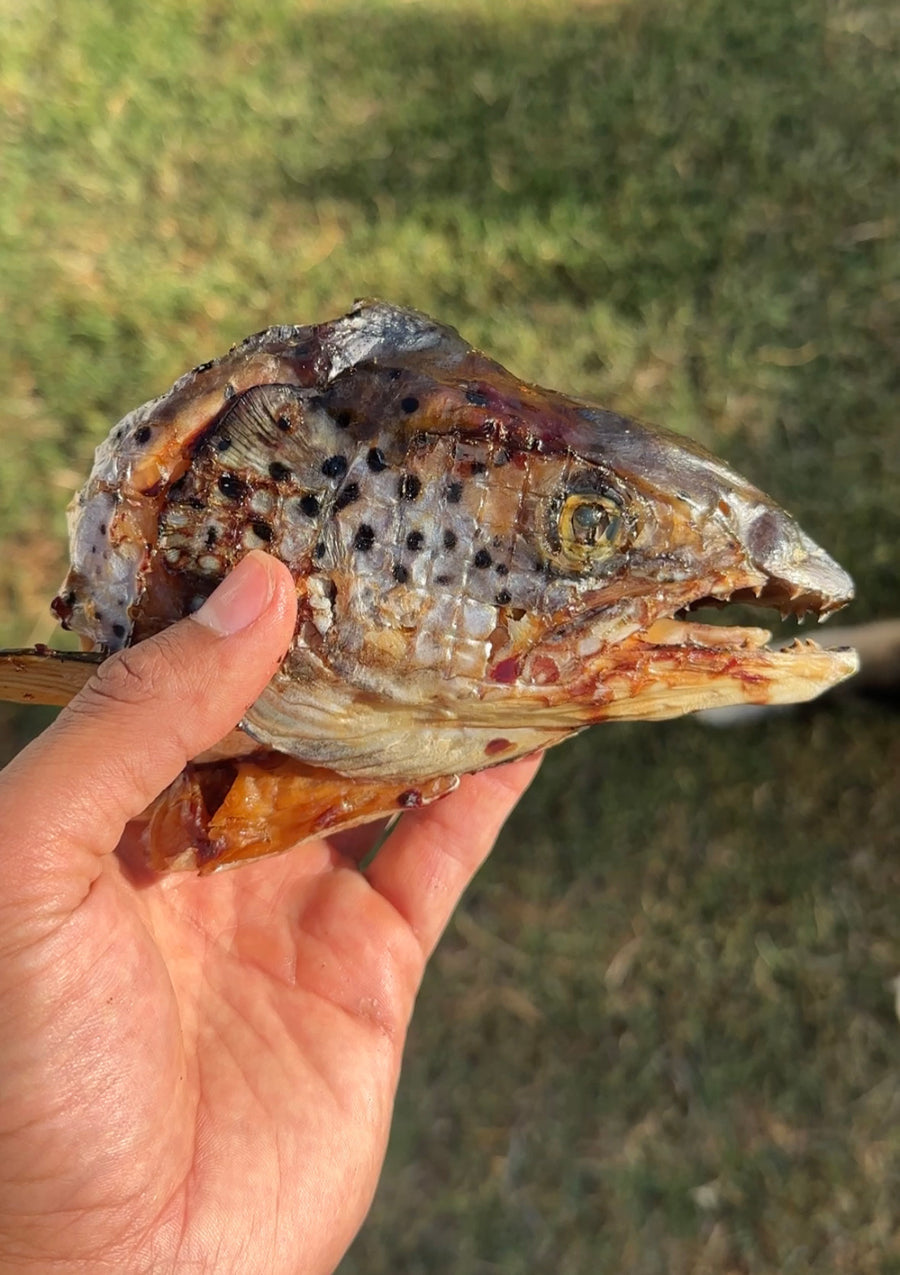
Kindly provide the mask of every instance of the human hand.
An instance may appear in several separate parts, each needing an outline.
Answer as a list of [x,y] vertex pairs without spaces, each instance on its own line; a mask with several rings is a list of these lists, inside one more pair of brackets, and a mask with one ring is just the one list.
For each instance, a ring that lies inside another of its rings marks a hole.
[[333,1271],[369,1208],[385,1152],[405,1033],[424,966],[462,893],[536,769],[534,758],[464,779],[460,791],[428,809],[408,814],[364,873],[328,839],[206,879],[178,873],[139,886],[114,852],[127,824],[197,755],[226,734],[265,685],[292,637],[295,609],[293,582],[285,568],[263,554],[251,554],[216,593],[212,607],[112,659],[53,725],[0,774],[0,1271],[125,1272],[307,1273]]

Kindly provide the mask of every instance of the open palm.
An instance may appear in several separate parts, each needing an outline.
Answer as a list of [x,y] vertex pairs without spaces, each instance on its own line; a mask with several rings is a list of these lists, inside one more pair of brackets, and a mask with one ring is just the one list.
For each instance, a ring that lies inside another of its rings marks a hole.
[[[185,759],[225,733],[263,686],[293,631],[292,585],[285,572],[269,561],[254,583],[250,566],[228,605],[243,621],[233,632],[188,621],[136,649],[0,776],[0,850],[5,880],[0,912],[0,1270],[108,1271],[327,1272],[337,1264],[369,1207],[385,1151],[406,1028],[424,965],[454,906],[536,766],[527,761],[465,780],[458,794],[404,819],[364,874],[355,865],[360,836],[306,844],[286,855],[204,879],[179,874],[141,882],[112,853],[125,825],[179,770]],[[240,612],[256,586],[259,605]]]

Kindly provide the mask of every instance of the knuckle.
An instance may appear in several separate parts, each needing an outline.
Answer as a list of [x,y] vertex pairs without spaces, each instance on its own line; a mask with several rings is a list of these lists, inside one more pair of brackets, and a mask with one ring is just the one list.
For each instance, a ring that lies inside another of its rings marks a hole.
[[154,641],[125,649],[103,663],[84,690],[79,707],[89,712],[113,706],[132,707],[156,700],[163,696],[171,695],[173,682],[177,681],[177,671],[167,642]]
[[90,681],[66,710],[72,725],[99,727],[106,738],[118,740],[119,747],[109,757],[109,764],[118,776],[126,776],[130,788],[140,791],[145,784],[148,765],[155,765],[160,758],[179,759],[179,767],[194,752],[193,733],[198,719],[197,708],[203,697],[203,688],[189,671],[179,641],[167,631],[147,641],[121,651],[104,662]]

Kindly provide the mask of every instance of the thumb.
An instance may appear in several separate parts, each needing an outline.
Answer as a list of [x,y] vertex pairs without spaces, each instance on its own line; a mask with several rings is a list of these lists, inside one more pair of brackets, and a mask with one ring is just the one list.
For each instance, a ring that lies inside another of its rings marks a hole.
[[89,885],[98,871],[98,857],[115,849],[127,821],[136,816],[177,776],[189,759],[218,742],[237,722],[269,681],[292,638],[296,613],[295,589],[289,571],[272,557],[257,551],[248,554],[194,615],[103,662],[95,676],[52,725],[0,774],[0,868],[6,883],[20,882],[27,898],[48,874]]

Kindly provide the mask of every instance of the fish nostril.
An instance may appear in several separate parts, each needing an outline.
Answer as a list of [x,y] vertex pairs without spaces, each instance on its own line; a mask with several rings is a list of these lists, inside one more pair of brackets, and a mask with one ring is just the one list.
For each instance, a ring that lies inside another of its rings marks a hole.
[[756,563],[762,565],[776,553],[783,538],[783,529],[777,516],[772,510],[765,510],[762,514],[755,518],[748,528],[746,544],[751,556]]
[[768,580],[766,591],[768,595],[790,605],[802,598],[806,608],[825,614],[853,597],[853,584],[846,572],[809,538],[787,513],[776,506],[763,504],[760,500],[746,501],[732,493],[730,522],[748,559]]

